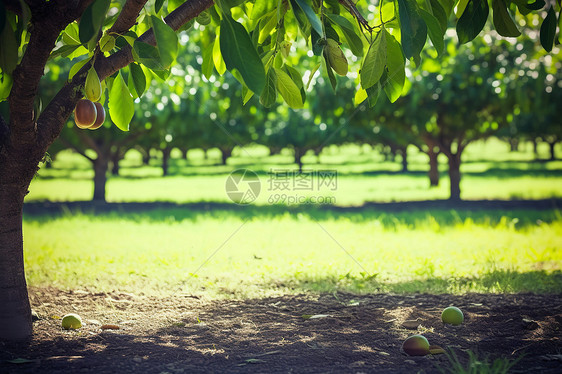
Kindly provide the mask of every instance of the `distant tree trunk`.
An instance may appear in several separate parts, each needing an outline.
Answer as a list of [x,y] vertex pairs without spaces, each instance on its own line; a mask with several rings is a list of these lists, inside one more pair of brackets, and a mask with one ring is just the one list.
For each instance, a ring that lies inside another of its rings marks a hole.
[[172,150],[171,147],[167,147],[162,150],[162,166],[163,176],[167,176],[168,174],[169,162],[171,151]]
[[220,148],[221,154],[221,164],[223,165],[227,165],[227,161],[229,157],[230,158],[232,154],[232,148]]
[[118,176],[120,168],[119,167],[119,163],[123,156],[120,151],[115,151],[111,156],[111,164],[112,162],[111,174],[114,176]]
[[557,143],[557,141],[553,141],[555,142],[548,142],[549,146],[550,154],[549,161],[553,161],[556,160],[555,149],[555,147]]
[[533,138],[531,141],[533,148],[533,153],[535,157],[535,159],[538,159],[538,142],[536,138]]
[[461,153],[457,152],[456,154],[452,154],[451,157],[448,157],[450,186],[450,201],[460,201],[461,199],[460,192],[461,194],[460,185],[461,178],[460,167]]
[[402,172],[408,172],[408,164],[407,151],[407,147],[403,147],[405,148],[401,148],[398,150],[401,156]]
[[321,163],[320,156],[323,150],[323,147],[319,147],[314,149],[314,153],[317,159],[317,163],[319,164]]
[[306,150],[303,149],[298,147],[295,147],[294,150],[294,161],[298,166],[299,172],[302,172],[303,166],[302,158],[305,153],[306,153]]
[[94,172],[94,191],[93,200],[106,202],[106,186],[107,180],[108,160],[105,155],[100,152],[99,151],[97,159],[93,160]]
[[206,148],[202,148],[204,159],[204,160],[208,160],[208,149]]
[[280,154],[282,149],[281,147],[280,147],[273,146],[269,147],[269,155],[271,156],[275,155]]
[[519,151],[519,139],[515,138],[511,137],[513,138],[509,138],[510,150],[510,152],[515,152]]
[[182,154],[182,158],[185,160],[188,160],[188,150],[187,148],[184,148],[180,149]]
[[439,152],[435,152],[433,148],[434,147],[429,147],[429,149],[427,153],[429,157],[429,169],[428,174],[430,182],[430,187],[435,187],[439,185],[439,180],[440,178],[438,166],[438,158]]

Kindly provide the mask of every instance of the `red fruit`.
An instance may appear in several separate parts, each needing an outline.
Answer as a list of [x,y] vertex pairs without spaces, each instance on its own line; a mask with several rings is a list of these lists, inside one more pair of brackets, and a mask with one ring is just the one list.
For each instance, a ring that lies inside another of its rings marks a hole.
[[76,105],[74,113],[76,126],[81,129],[85,129],[91,127],[95,123],[97,116],[97,112],[96,107],[92,101],[85,99],[81,99]]
[[101,127],[103,124],[105,120],[105,112],[104,108],[102,104],[98,102],[95,102],[94,104],[96,108],[97,114],[96,120],[95,121],[93,125],[88,128],[91,130],[95,130]]

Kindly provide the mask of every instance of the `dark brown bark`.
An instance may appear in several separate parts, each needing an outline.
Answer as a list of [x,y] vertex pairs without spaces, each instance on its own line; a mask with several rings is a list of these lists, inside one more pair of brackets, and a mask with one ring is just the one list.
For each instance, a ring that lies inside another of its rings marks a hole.
[[223,165],[227,165],[227,161],[232,155],[233,148],[220,148],[221,154],[221,164]]
[[294,150],[294,163],[296,163],[298,167],[299,172],[302,172],[303,168],[303,163],[302,158],[306,152],[306,149],[298,148],[300,147],[295,147]]
[[108,160],[102,153],[98,153],[98,157],[93,161],[94,173],[94,187],[93,200],[106,202],[106,186],[107,182]]
[[408,172],[408,162],[407,151],[407,147],[399,149],[399,152],[401,156],[401,162],[402,168],[401,172]]
[[430,182],[430,187],[435,187],[439,185],[439,178],[440,178],[438,166],[438,157],[439,153],[438,152],[434,152],[433,147],[430,147],[430,148],[427,153],[429,157],[429,168],[428,175]]
[[453,201],[460,201],[461,199],[460,180],[461,182],[460,163],[460,153],[458,152],[450,156],[452,157],[448,157],[449,171],[448,170],[450,182],[450,195],[449,199]]
[[167,176],[169,171],[169,162],[172,148],[171,147],[167,147],[162,150],[162,166],[163,176]]
[[558,142],[549,142],[549,147],[550,155],[549,160],[552,161],[556,160],[555,147],[557,143]]
[[114,176],[118,176],[120,168],[119,163],[121,159],[122,161],[123,156],[120,151],[115,151],[117,152],[112,153],[111,158],[111,174]]
[[29,337],[32,331],[31,318],[31,311],[28,297],[24,271],[22,225],[22,211],[24,197],[27,193],[29,182],[25,181],[27,176],[34,173],[34,169],[25,171],[20,168],[25,165],[11,157],[10,153],[5,150],[0,153],[0,282],[0,340],[23,340]]

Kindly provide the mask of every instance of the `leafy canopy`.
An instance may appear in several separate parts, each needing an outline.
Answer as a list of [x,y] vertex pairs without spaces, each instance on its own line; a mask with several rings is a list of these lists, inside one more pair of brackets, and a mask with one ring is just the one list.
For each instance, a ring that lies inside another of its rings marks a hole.
[[[518,37],[524,24],[536,24],[540,17],[539,41],[546,52],[551,52],[560,41],[561,8],[559,0],[548,4],[543,0],[381,0],[372,5],[365,1],[337,0],[217,0],[212,6],[182,27],[180,31],[192,29],[200,34],[202,72],[208,80],[215,74],[223,75],[227,70],[242,84],[242,99],[245,104],[255,94],[263,106],[270,107],[281,97],[291,108],[302,108],[306,99],[306,90],[319,69],[335,90],[338,82],[337,75],[348,76],[358,79],[356,102],[367,99],[371,106],[375,104],[380,92],[384,92],[392,103],[404,93],[405,69],[421,65],[421,54],[429,40],[439,56],[445,47],[444,39],[450,22],[454,18],[459,43],[471,42],[485,27],[492,5],[492,24],[498,34],[505,37]],[[98,55],[109,56],[124,48],[131,48],[135,62],[103,81],[102,102],[108,100],[110,118],[121,130],[127,130],[134,113],[134,100],[142,96],[152,79],[166,80],[178,56],[178,44],[182,41],[163,18],[183,2],[176,0],[156,1],[145,6],[133,27],[119,34],[111,29],[123,8],[123,1],[95,0],[85,9],[80,19],[70,24],[60,34],[56,47],[51,53],[51,59],[67,58],[74,62],[68,78],[91,67]],[[12,82],[11,76],[26,50],[30,32],[30,13],[25,2],[21,2],[23,10],[19,15],[8,10],[0,2],[0,100],[7,100]],[[298,66],[305,55],[314,61],[314,68],[305,72],[305,81]],[[153,31],[155,43],[151,44],[140,36],[149,29]]]

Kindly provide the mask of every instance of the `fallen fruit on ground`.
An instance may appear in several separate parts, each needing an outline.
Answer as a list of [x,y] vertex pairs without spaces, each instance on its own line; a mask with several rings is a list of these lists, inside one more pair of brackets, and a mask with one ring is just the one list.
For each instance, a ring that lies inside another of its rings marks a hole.
[[441,317],[442,317],[442,321],[447,324],[455,325],[459,325],[463,323],[464,319],[464,316],[462,312],[459,308],[451,306],[443,310]]
[[427,339],[422,335],[417,334],[409,337],[403,342],[402,348],[404,352],[411,356],[423,356],[429,354],[429,343]]
[[76,126],[80,128],[85,129],[91,127],[96,121],[97,116],[97,112],[95,104],[91,101],[86,99],[81,99],[76,105],[74,113]]
[[82,321],[80,316],[76,314],[66,314],[62,319],[62,323],[61,321],[62,328],[67,329],[79,329],[82,325]]
[[102,104],[98,102],[95,102],[94,104],[96,108],[97,117],[93,125],[89,127],[88,128],[88,129],[93,130],[100,128],[103,124],[105,120],[105,110]]

